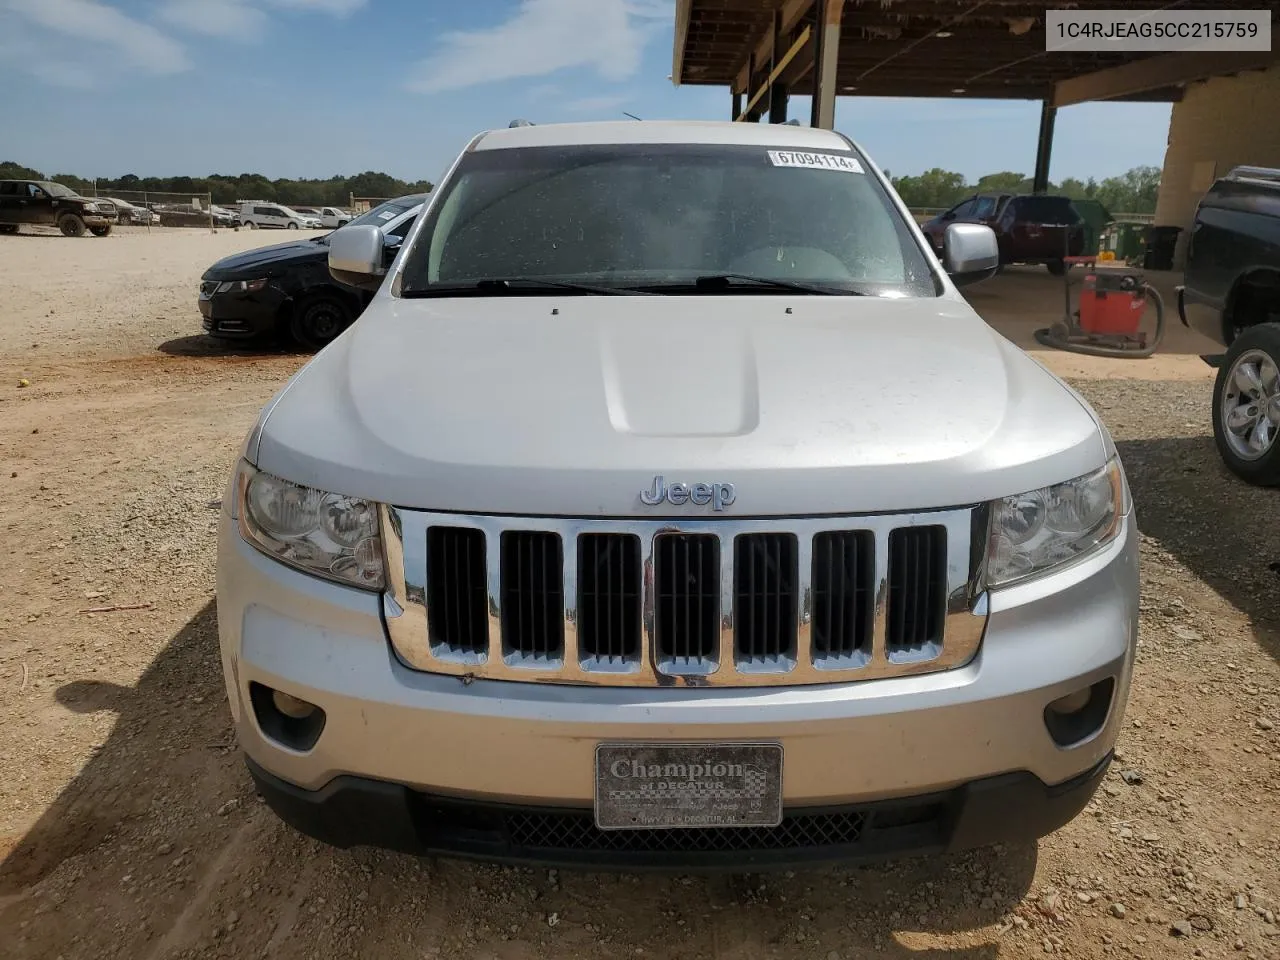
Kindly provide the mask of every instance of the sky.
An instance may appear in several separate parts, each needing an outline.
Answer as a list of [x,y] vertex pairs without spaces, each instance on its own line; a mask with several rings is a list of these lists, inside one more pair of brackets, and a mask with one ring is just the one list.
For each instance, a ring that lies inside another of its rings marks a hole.
[[[624,118],[624,111],[646,119],[728,119],[731,98],[726,88],[672,85],[673,0],[0,0],[0,89],[9,91],[0,132],[0,157],[53,173],[106,177],[261,173],[269,177],[326,177],[377,169],[406,180],[437,180],[473,134],[523,118],[539,123]],[[984,173],[1006,170],[1032,173],[1039,116],[1037,102],[841,97],[835,125],[894,175],[915,174],[935,166],[964,173],[972,183]],[[1168,104],[1097,103],[1069,107],[1058,114],[1050,178],[1114,176],[1136,165],[1162,166],[1170,112]],[[791,116],[808,123],[808,98],[792,99]]]

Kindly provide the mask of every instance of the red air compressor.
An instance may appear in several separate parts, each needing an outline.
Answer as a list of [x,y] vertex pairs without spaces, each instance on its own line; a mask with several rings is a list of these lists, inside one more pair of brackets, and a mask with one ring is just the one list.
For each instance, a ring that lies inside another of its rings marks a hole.
[[[1047,346],[1078,353],[1110,357],[1143,358],[1154,354],[1164,334],[1163,301],[1153,287],[1146,283],[1140,271],[1123,265],[1100,266],[1094,256],[1065,258],[1067,265],[1076,264],[1086,267],[1077,309],[1072,311],[1070,270],[1064,271],[1065,314],[1063,321],[1035,332],[1037,341]],[[1151,304],[1156,308],[1156,326],[1153,337],[1140,329],[1142,319]]]

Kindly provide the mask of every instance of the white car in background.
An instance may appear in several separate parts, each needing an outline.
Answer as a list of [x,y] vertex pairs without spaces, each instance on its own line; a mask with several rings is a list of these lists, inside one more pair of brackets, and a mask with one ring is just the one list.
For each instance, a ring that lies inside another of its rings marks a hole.
[[245,201],[241,203],[237,220],[238,224],[252,229],[267,228],[299,229],[311,227],[314,218],[309,218],[283,205],[271,202],[259,201]]
[[324,228],[331,229],[336,229],[347,224],[353,219],[352,215],[336,207],[324,207],[319,210],[321,224]]

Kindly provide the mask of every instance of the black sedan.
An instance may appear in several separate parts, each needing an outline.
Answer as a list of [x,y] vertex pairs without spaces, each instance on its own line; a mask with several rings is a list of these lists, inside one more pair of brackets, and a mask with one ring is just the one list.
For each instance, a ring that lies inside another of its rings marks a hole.
[[[248,340],[290,337],[305,349],[319,350],[346,329],[361,313],[373,295],[334,281],[327,267],[329,234],[254,249],[219,260],[203,273],[198,300],[205,333],[217,338]],[[387,201],[351,222],[380,226],[386,235],[388,264],[415,221],[426,195],[416,194]]]

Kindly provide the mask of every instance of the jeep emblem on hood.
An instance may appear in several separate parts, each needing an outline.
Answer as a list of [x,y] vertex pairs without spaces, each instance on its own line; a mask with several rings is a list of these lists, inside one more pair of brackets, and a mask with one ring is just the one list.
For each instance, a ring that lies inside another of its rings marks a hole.
[[665,500],[673,505],[683,505],[689,502],[702,507],[710,503],[715,511],[721,511],[735,501],[735,486],[730,483],[695,483],[691,484],[677,483],[666,485],[663,475],[654,476],[652,488],[641,492],[640,497],[643,503],[650,506],[656,506]]

